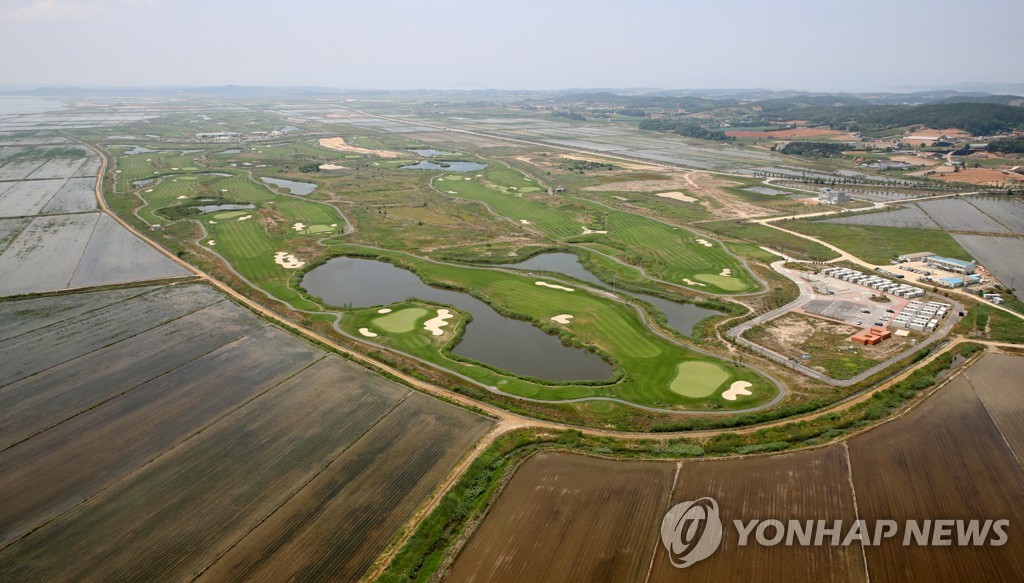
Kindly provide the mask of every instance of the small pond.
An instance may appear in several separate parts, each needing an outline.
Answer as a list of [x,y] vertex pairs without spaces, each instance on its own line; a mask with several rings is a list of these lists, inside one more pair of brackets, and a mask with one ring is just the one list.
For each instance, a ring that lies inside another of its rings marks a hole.
[[473,162],[457,161],[442,161],[439,163],[424,160],[414,164],[402,166],[399,168],[410,170],[440,170],[456,172],[466,172],[477,171],[485,169],[486,165]]
[[317,188],[316,184],[277,178],[261,177],[261,180],[265,183],[273,185],[286,190],[295,195],[305,196],[311,193]]

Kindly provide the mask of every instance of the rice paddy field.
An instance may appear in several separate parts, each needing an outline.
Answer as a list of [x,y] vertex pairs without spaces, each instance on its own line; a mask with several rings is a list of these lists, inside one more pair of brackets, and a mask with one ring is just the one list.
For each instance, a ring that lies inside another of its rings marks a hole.
[[1009,289],[1013,289],[1016,296],[1024,301],[1024,284],[1024,270],[1024,239],[958,233],[953,235],[954,239],[966,250],[1002,282]]
[[889,227],[931,229],[960,232],[999,234],[1024,234],[1024,204],[1011,197],[990,195],[932,200],[910,203],[885,212],[863,214],[826,220],[831,223],[851,225],[867,225]]
[[[585,580],[611,572],[621,581],[688,581],[793,581],[1014,580],[1024,577],[1024,472],[1018,460],[1024,447],[1022,387],[1011,380],[1024,372],[1024,357],[988,353],[907,415],[842,442],[822,448],[775,456],[675,462],[622,462],[563,453],[540,453],[528,459],[515,473],[444,576],[455,581],[510,581],[578,578]],[[901,534],[876,545],[854,543],[848,546],[741,545],[732,520],[773,519],[785,520],[855,521],[904,520],[974,519],[1009,519],[1007,543],[1001,546],[903,546]],[[708,496],[717,501],[725,528],[723,543],[713,555],[682,570],[672,567],[660,538],[661,519],[671,505]]]
[[5,363],[0,381],[0,579],[17,581],[160,579],[204,579],[358,578],[420,503],[491,425],[490,420],[416,393],[348,363],[266,323],[202,284],[178,284],[0,301],[0,353]]

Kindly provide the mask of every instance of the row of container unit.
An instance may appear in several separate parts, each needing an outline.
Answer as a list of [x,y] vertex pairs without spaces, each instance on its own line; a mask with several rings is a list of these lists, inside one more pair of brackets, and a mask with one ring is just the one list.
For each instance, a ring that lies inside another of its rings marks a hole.
[[892,326],[918,331],[934,331],[938,326],[940,320],[945,317],[951,307],[950,304],[932,301],[925,303],[912,300],[892,321]]
[[826,276],[839,279],[901,297],[911,299],[924,296],[926,292],[919,288],[905,284],[897,283],[885,278],[874,275],[868,275],[853,269],[838,267],[824,269],[821,273]]

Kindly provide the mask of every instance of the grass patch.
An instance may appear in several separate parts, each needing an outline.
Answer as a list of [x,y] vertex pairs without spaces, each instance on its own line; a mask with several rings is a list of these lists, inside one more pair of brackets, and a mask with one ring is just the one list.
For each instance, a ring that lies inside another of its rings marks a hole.
[[866,261],[876,264],[885,264],[899,255],[922,251],[929,251],[942,256],[966,260],[973,259],[968,252],[948,233],[938,230],[874,226],[848,225],[815,221],[787,221],[779,224],[781,227],[816,237],[840,248]]

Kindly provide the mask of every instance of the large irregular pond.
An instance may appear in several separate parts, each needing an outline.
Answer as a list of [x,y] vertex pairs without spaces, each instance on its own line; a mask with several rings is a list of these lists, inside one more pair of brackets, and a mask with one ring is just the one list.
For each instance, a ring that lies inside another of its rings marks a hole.
[[401,166],[400,169],[421,170],[440,170],[458,172],[464,172],[477,171],[485,169],[486,165],[473,162],[457,161],[443,161],[439,163],[424,160],[414,164]]
[[451,350],[454,354],[479,361],[516,374],[554,381],[585,380],[607,380],[613,376],[613,368],[599,356],[583,349],[565,346],[557,337],[549,335],[527,322],[502,316],[487,304],[465,293],[428,286],[413,273],[385,262],[363,259],[342,257],[333,259],[307,273],[300,284],[309,292],[336,306],[362,308],[401,302],[413,298],[455,306],[472,315],[461,341]]
[[305,196],[311,193],[317,188],[317,184],[289,180],[285,179],[265,177],[260,178],[265,183],[273,185],[286,190],[295,195]]
[[[631,296],[652,304],[666,315],[668,325],[685,336],[691,336],[695,325],[700,321],[710,316],[722,315],[718,312],[690,304],[672,301],[652,295],[616,290],[618,294]],[[548,253],[535,256],[520,263],[503,265],[505,267],[530,271],[546,271],[566,275],[590,283],[604,286],[608,286],[582,265],[576,255],[569,253]]]

